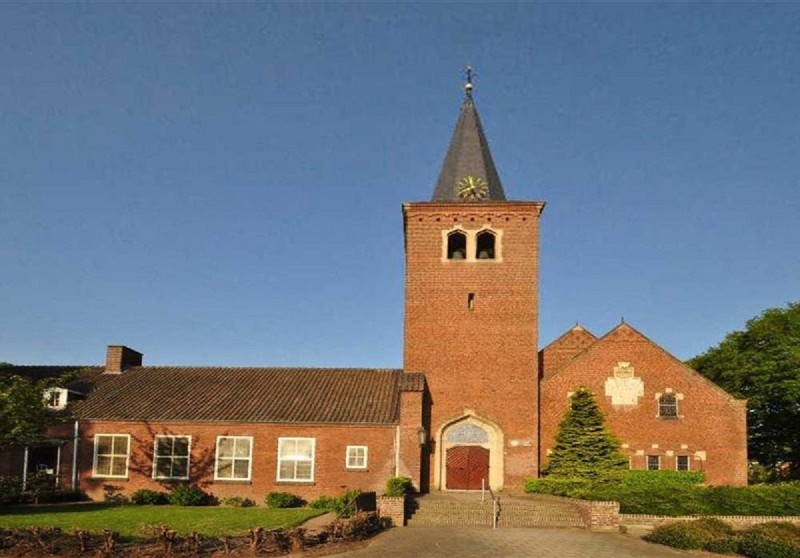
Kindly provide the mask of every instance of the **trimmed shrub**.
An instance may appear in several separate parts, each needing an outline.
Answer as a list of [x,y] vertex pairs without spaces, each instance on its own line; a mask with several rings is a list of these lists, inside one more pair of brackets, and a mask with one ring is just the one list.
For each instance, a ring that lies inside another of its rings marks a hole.
[[524,487],[525,492],[532,493],[579,498],[587,493],[592,487],[592,483],[589,479],[568,477],[562,478],[553,476],[538,479],[532,478],[526,479]]
[[323,495],[309,503],[308,506],[315,509],[323,509],[332,510],[334,506],[334,502],[335,498],[330,496]]
[[386,496],[395,497],[399,497],[411,492],[412,488],[412,482],[410,478],[406,476],[396,476],[390,478],[386,481],[385,492]]
[[130,502],[135,505],[163,505],[169,503],[169,495],[163,492],[145,489],[141,489],[134,492],[130,497]]
[[751,558],[795,558],[800,555],[800,528],[789,523],[774,522],[756,526],[749,529],[741,536],[738,551],[742,554]]
[[264,500],[268,507],[275,508],[292,508],[301,506],[303,502],[301,498],[289,492],[269,492]]
[[205,492],[200,488],[193,486],[177,486],[169,495],[169,502],[174,505],[183,506],[203,506],[216,504],[216,500],[212,495]]
[[222,506],[233,507],[241,507],[239,508],[255,507],[256,503],[252,499],[239,497],[240,496],[235,496],[231,497],[225,498],[221,501]]
[[645,488],[670,487],[702,484],[705,480],[705,473],[702,471],[679,471],[661,470],[657,471],[635,470],[630,470],[625,473],[623,479],[622,486],[632,489]]
[[722,521],[712,518],[704,518],[694,521],[684,521],[662,526],[655,529],[643,538],[647,541],[687,550],[710,550],[714,548],[716,552],[734,552],[737,545],[733,529],[727,524]]

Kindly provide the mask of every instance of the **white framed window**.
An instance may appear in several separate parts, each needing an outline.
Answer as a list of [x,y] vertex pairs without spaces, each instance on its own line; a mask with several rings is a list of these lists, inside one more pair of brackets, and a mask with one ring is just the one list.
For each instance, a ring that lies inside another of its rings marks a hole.
[[656,455],[647,455],[647,470],[660,470],[660,456]]
[[346,453],[346,469],[366,470],[368,461],[367,458],[368,450],[367,446],[347,446]]
[[96,434],[94,440],[93,477],[102,477],[126,478],[128,474],[128,468],[130,441],[130,434]]
[[690,457],[687,455],[677,455],[676,458],[676,471],[690,471]]
[[315,438],[278,438],[278,445],[277,481],[306,482],[314,480]]
[[153,478],[160,479],[189,479],[190,463],[191,436],[179,435],[156,435],[154,441],[153,464]]
[[215,480],[250,480],[252,467],[252,456],[253,438],[245,436],[217,436],[215,472],[214,476]]
[[45,389],[44,396],[45,403],[49,409],[61,410],[66,407],[68,400],[68,390],[63,388],[56,388]]

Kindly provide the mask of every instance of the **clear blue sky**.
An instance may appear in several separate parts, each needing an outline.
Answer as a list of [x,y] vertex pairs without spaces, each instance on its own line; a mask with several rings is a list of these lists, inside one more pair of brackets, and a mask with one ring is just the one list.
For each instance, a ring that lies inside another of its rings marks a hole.
[[403,258],[401,202],[429,200],[462,100],[462,68],[469,62],[477,71],[475,97],[508,198],[548,201],[542,221],[540,344],[544,346],[578,321],[599,335],[616,325],[622,317],[680,358],[695,356],[763,310],[800,298],[800,3],[633,4],[524,3],[492,4],[287,3],[0,4],[0,360],[19,364],[102,363],[106,344],[125,344],[144,352],[146,364],[398,367],[402,366]]

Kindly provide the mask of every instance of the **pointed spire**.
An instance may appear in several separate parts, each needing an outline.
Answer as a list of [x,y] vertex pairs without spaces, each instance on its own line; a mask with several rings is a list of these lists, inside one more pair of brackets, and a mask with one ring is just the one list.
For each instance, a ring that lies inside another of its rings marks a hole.
[[505,194],[486,139],[481,122],[473,101],[473,75],[471,66],[466,69],[465,97],[457,123],[431,201],[442,202],[505,201]]

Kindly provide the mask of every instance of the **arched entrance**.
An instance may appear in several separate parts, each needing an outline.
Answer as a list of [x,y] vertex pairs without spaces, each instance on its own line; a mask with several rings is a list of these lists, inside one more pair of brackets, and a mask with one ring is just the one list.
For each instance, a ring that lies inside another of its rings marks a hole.
[[441,470],[440,487],[449,490],[480,490],[485,486],[497,487],[498,477],[502,479],[501,453],[494,427],[479,420],[472,416],[466,416],[449,424],[443,428],[441,436],[442,444],[440,459]]

